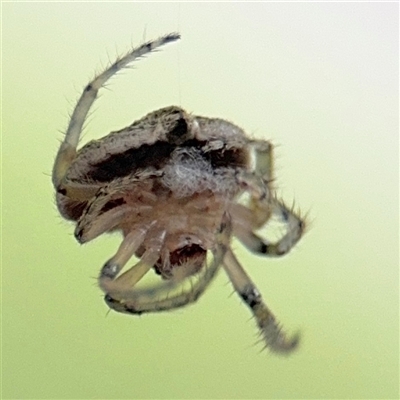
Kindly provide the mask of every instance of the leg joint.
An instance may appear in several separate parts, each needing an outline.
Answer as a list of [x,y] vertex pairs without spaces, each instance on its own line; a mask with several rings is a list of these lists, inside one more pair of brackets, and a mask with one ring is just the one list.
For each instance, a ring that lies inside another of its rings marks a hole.
[[262,302],[261,297],[261,295],[255,286],[251,285],[246,285],[243,290],[242,289],[239,293],[241,297],[251,309],[252,309]]
[[102,268],[100,274],[100,279],[104,278],[108,278],[113,279],[116,277],[120,270],[120,266],[109,261],[105,263],[105,264]]

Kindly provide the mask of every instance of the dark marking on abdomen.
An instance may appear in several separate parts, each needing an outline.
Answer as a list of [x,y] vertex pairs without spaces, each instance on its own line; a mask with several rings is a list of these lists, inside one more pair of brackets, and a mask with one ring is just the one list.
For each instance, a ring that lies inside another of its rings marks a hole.
[[114,199],[107,202],[101,209],[99,213],[99,215],[101,215],[108,211],[121,205],[126,204],[126,201],[122,198],[117,198],[119,199]]
[[[199,141],[194,139],[190,139],[177,146],[177,144],[167,142],[159,141],[151,145],[143,145],[138,148],[129,149],[119,154],[113,154],[96,164],[92,164],[90,169],[86,174],[87,180],[98,182],[109,182],[116,178],[123,177],[138,171],[151,167],[157,170],[162,169],[169,160],[172,152],[176,147],[188,148],[192,147],[200,150],[205,160],[209,161],[213,168],[230,167],[246,167],[248,163],[248,155],[246,150],[240,148],[226,149],[222,149],[204,152],[202,148],[207,145],[207,141]],[[181,135],[185,136],[186,125],[186,121],[180,120],[181,122],[176,125],[175,130],[169,134],[175,137],[175,141]]]
[[143,145],[138,148],[133,148],[119,154],[114,154],[100,162],[92,165],[92,169],[87,174],[88,178],[98,182],[109,182],[116,178],[126,176],[140,169],[144,169],[149,167],[153,167],[157,169],[162,168],[168,160],[172,151],[175,146],[166,142],[158,142],[152,145]]

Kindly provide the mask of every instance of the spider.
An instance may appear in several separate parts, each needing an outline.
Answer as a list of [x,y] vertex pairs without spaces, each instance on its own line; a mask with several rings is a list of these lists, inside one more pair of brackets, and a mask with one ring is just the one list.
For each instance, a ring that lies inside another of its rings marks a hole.
[[[95,77],[84,89],[71,115],[68,127],[55,160],[52,179],[56,192],[56,202],[60,214],[68,220],[76,221],[75,236],[78,242],[85,243],[106,232],[121,231],[123,239],[117,251],[102,267],[98,280],[100,288],[104,291],[106,304],[115,311],[138,315],[143,313],[173,310],[194,302],[201,296],[222,266],[236,291],[252,312],[266,347],[275,352],[288,353],[297,347],[299,335],[287,336],[263,300],[260,293],[233,253],[230,243],[234,236],[252,252],[269,257],[279,257],[288,253],[304,233],[305,221],[276,197],[273,186],[273,148],[269,141],[250,139],[241,128],[223,119],[202,117],[190,114],[180,107],[172,106],[153,111],[125,128],[111,133],[99,140],[92,141],[78,150],[78,145],[84,122],[100,90],[111,77],[137,59],[166,44],[180,39],[180,34],[172,33],[134,48]],[[274,217],[278,216],[287,227],[280,240],[270,241],[255,233]],[[152,267],[163,279],[158,285],[141,287],[136,285]],[[124,273],[119,273],[133,255],[139,258],[138,262]]]

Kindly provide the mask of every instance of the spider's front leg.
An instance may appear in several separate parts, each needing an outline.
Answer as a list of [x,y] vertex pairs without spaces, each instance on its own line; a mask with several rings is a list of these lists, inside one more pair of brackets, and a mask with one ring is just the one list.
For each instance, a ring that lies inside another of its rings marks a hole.
[[[254,173],[244,173],[239,177],[241,185],[250,193],[250,198],[248,207],[239,204],[233,205],[234,223],[234,234],[250,251],[271,256],[281,256],[287,254],[301,238],[305,230],[305,222],[298,213],[288,207],[281,201],[276,198],[272,184],[273,180],[273,149],[271,144],[266,141],[257,141],[253,143],[256,158]],[[257,235],[255,231],[263,227],[270,219],[273,214],[279,217],[286,226],[286,232],[279,240],[272,242]]]
[[237,292],[252,311],[266,346],[275,352],[284,353],[288,353],[292,351],[297,347],[299,340],[299,335],[296,335],[291,338],[287,337],[278,324],[273,314],[263,301],[261,295],[256,287],[237,260],[232,251],[229,248],[224,258],[224,268],[228,275],[234,287]]
[[296,244],[302,236],[305,230],[305,221],[296,213],[282,202],[275,198],[265,201],[260,201],[258,209],[265,208],[266,224],[273,213],[276,215],[286,224],[286,232],[278,241],[271,241],[258,235],[254,231],[259,229],[258,220],[251,209],[239,204],[233,206],[235,216],[234,235],[251,251],[258,254],[262,254],[268,256],[282,256],[288,253]]
[[156,40],[144,44],[132,50],[112,64],[112,65],[94,78],[84,89],[74,109],[63,141],[60,147],[54,164],[52,178],[54,186],[58,192],[63,194],[68,195],[68,185],[65,184],[64,179],[72,162],[73,162],[77,154],[77,149],[83,126],[89,111],[97,97],[99,91],[111,77],[138,58],[165,44],[180,39],[179,34],[171,33]]
[[[114,285],[111,292],[109,287],[105,287],[104,282],[105,275],[108,275],[108,266],[103,267],[102,273],[100,277],[100,285],[106,292],[105,300],[108,306],[118,312],[138,315],[148,312],[157,312],[166,311],[182,307],[194,302],[202,295],[212,280],[216,275],[220,267],[225,254],[228,248],[231,235],[231,227],[230,218],[225,214],[222,220],[219,230],[216,235],[216,241],[215,248],[212,250],[213,258],[210,264],[203,266],[204,272],[199,275],[194,283],[190,281],[191,285],[190,290],[184,291],[170,295],[185,282],[169,281],[153,287],[147,288],[133,288],[135,282],[130,277],[139,269],[136,265],[126,273],[122,275],[115,281],[110,284]],[[117,280],[121,280],[131,285],[130,290],[115,290],[120,284]],[[118,273],[115,268],[115,276]],[[127,273],[127,279],[123,278]]]
[[[107,295],[105,296],[113,299],[117,303],[123,301],[132,296],[132,289],[154,265],[157,261],[160,255],[161,249],[164,243],[166,232],[157,228],[154,222],[152,226],[134,230],[127,235],[125,237],[117,252],[102,268],[99,278],[99,285]],[[147,240],[147,249],[136,264],[127,271],[117,277],[118,273],[138,249],[143,242],[147,234],[152,238]]]

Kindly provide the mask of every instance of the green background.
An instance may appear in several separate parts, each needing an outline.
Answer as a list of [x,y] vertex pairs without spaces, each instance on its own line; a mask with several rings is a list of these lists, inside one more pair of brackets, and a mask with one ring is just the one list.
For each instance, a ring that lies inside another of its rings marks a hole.
[[[399,238],[398,203],[398,3],[249,3],[245,4],[113,3],[3,3],[2,218],[2,350],[3,398],[17,399],[104,398],[313,398],[317,399],[398,398],[399,320],[398,288]],[[59,140],[82,87],[103,66],[133,45],[175,30],[182,32],[182,42],[165,47],[115,78],[94,106],[82,143],[121,128],[154,109],[176,103],[194,114],[230,119],[255,137],[272,139],[276,146],[276,174],[279,193],[289,204],[293,199],[304,213],[310,211],[311,228],[291,254],[279,260],[256,257],[234,242],[235,251],[283,325],[290,331],[301,330],[303,338],[299,352],[286,359],[261,350],[254,322],[222,273],[196,305],[176,312],[136,318],[107,311],[95,279],[103,263],[114,253],[120,241],[119,235],[104,236],[82,247],[73,239],[73,225],[62,220],[56,210],[50,175]]]

